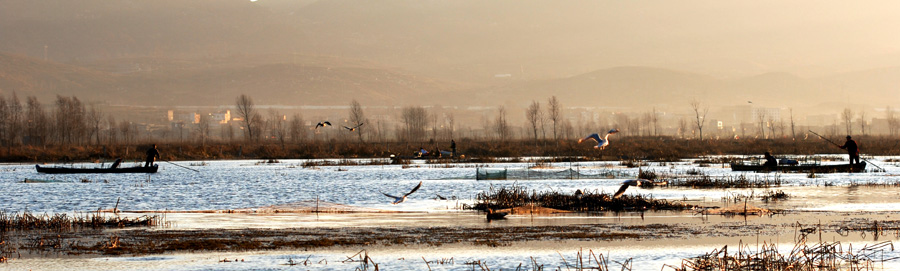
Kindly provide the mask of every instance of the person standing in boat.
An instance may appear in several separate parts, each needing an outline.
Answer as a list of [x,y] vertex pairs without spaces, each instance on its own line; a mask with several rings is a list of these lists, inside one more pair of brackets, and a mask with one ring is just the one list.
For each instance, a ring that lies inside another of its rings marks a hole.
[[149,148],[146,152],[146,161],[144,167],[148,167],[152,166],[155,159],[159,158],[160,154],[157,148],[157,144],[153,144],[151,148]]
[[456,157],[456,144],[455,140],[451,139],[450,150],[451,148],[451,157]]
[[849,157],[849,165],[853,165],[855,160],[855,164],[860,164],[860,158],[858,146],[856,142],[852,139],[850,135],[849,134],[846,138],[847,140],[844,145],[840,146],[838,146],[842,149],[846,149],[848,153]]

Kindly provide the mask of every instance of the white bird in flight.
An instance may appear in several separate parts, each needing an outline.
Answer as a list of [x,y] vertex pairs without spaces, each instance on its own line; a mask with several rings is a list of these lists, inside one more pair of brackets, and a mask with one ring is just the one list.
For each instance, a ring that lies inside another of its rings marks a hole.
[[607,134],[601,139],[597,133],[592,134],[587,136],[587,137],[578,140],[578,144],[586,140],[591,139],[595,140],[598,144],[593,148],[601,149],[599,150],[605,149],[605,147],[609,145],[609,141],[608,139],[609,135],[619,132],[619,130],[617,129],[610,129]]
[[394,203],[393,201],[392,204],[397,204],[401,203],[405,201],[409,195],[415,192],[422,186],[422,182],[420,180],[420,183],[409,192],[405,194],[402,196],[396,196],[381,192],[386,196],[394,199]]
[[626,180],[618,190],[613,196],[612,198],[618,198],[623,195],[626,190],[629,186],[640,186],[645,183],[650,183],[650,181],[645,179],[634,179],[630,180]]

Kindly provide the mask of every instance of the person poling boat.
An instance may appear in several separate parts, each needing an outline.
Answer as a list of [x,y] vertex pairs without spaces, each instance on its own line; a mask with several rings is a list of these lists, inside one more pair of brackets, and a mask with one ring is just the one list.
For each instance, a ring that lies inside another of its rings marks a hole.
[[157,148],[157,144],[152,144],[152,147],[147,150],[146,153],[146,161],[144,165],[144,167],[148,167],[152,166],[155,159],[160,158],[160,154]]
[[847,149],[848,153],[850,156],[850,162],[849,162],[852,167],[853,163],[854,158],[857,165],[861,165],[860,160],[867,162],[869,164],[871,164],[877,168],[882,172],[886,171],[877,165],[876,165],[865,159],[860,158],[859,153],[859,149],[857,144],[849,134],[847,137],[847,142],[843,145],[838,145],[838,144],[811,130],[807,130],[811,133],[814,134],[824,140],[842,149]]
[[839,147],[839,148],[848,150],[847,151],[849,156],[849,162],[852,166],[854,163],[858,164],[860,163],[860,159],[859,150],[857,143],[854,141],[850,135],[849,134],[846,138],[847,140],[844,145],[840,146]]

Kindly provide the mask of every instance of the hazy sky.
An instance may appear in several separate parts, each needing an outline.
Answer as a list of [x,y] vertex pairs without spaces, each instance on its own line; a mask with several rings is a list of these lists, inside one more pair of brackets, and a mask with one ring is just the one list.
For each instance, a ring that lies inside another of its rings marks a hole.
[[611,24],[597,28],[619,27],[624,31],[607,38],[628,39],[625,43],[636,47],[618,48],[623,55],[630,55],[631,59],[621,61],[639,65],[677,67],[682,66],[722,72],[732,70],[736,72],[794,71],[800,73],[813,73],[844,71],[874,66],[895,65],[900,49],[900,16],[896,15],[900,7],[900,2],[893,1],[625,1],[614,1],[599,5],[597,15]]

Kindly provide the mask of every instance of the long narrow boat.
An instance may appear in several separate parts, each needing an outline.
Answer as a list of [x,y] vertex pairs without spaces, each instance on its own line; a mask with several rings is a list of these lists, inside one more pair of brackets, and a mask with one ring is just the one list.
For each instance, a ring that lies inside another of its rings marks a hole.
[[817,173],[864,172],[867,164],[864,162],[856,165],[844,164],[809,164],[787,165],[770,166],[756,165],[750,165],[735,163],[731,163],[732,171],[744,171],[767,172],[812,172]]
[[36,169],[38,173],[57,174],[64,174],[87,173],[156,173],[158,170],[158,165],[154,165],[150,167],[139,167],[107,168],[83,168],[61,167],[41,167],[40,165],[36,165]]

